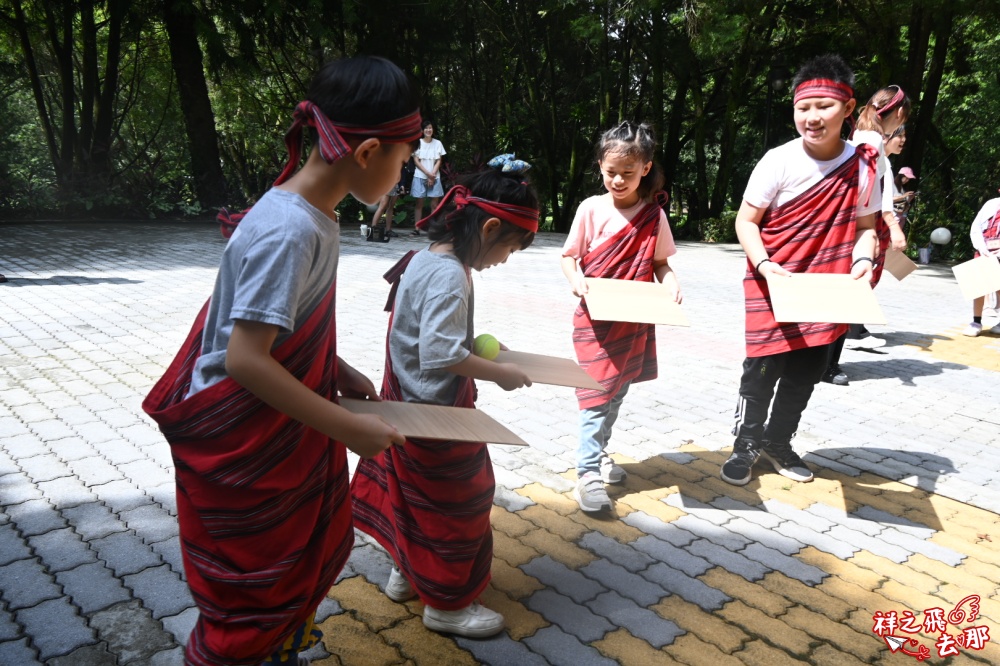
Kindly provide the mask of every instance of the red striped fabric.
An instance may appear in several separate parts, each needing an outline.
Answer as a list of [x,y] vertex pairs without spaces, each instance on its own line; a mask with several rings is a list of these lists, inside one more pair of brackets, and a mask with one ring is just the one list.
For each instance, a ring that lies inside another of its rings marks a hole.
[[[579,363],[583,369],[602,385],[603,390],[577,388],[576,394],[581,410],[608,403],[626,381],[640,382],[655,379],[658,373],[655,340],[655,326],[648,324],[592,320],[585,299],[581,299],[573,318],[573,344]],[[659,230],[660,213],[666,202],[665,193],[655,201],[643,207],[625,228],[582,258],[581,267],[585,276],[650,282],[654,281],[653,258]]]
[[891,242],[891,238],[890,227],[882,218],[881,214],[876,214],[877,253],[873,263],[873,272],[871,282],[873,288],[878,285],[883,274],[887,251]]
[[331,120],[312,102],[305,100],[296,105],[293,115],[293,123],[285,135],[285,143],[290,157],[282,172],[276,180],[275,185],[281,184],[290,177],[298,167],[301,157],[303,130],[306,126],[316,129],[318,139],[317,146],[323,160],[330,164],[350,153],[351,148],[343,136],[376,137],[385,142],[392,143],[406,143],[418,140],[421,135],[421,118],[419,109],[404,117],[377,125],[367,126],[352,124],[338,123]]
[[[390,554],[425,604],[444,610],[457,610],[470,605],[484,590],[490,579],[493,545],[490,517],[495,488],[492,464],[486,444],[478,442],[424,440],[411,438],[402,446],[392,446],[374,459],[360,460],[351,484],[355,527],[376,539]],[[385,369],[381,394],[383,399],[401,401],[402,395],[391,363],[387,337]],[[474,408],[475,385],[470,378],[459,377],[460,383],[454,406]]]
[[[344,136],[375,137],[386,143],[406,143],[418,140],[422,134],[421,127],[421,117],[419,109],[406,116],[377,125],[367,126],[333,122],[312,102],[304,100],[297,105],[293,113],[293,123],[286,133],[285,142],[289,157],[281,173],[273,184],[278,185],[289,179],[300,165],[303,143],[303,131],[306,126],[315,128],[318,136],[317,147],[324,161],[330,164],[350,153],[351,149]],[[229,238],[249,209],[234,214],[222,207],[217,217],[223,237]]]
[[467,205],[471,205],[499,218],[534,233],[538,232],[539,222],[539,211],[533,208],[493,201],[479,197],[473,196],[468,188],[462,185],[457,185],[449,189],[435,209],[427,216],[418,221],[415,225],[417,229],[425,229],[430,220],[441,211],[453,200],[456,212]]
[[[873,288],[879,284],[884,268],[886,258],[886,254],[891,243],[891,230],[888,224],[884,221],[881,211],[876,216],[876,226],[877,248],[873,264],[873,272],[871,282]],[[892,183],[888,181],[887,177],[883,176],[882,183],[882,187],[892,187]]]
[[[860,167],[859,160],[874,161],[873,149],[864,144],[856,148],[855,154],[812,187],[780,207],[766,210],[760,226],[761,238],[770,259],[793,273],[850,273],[856,228]],[[846,325],[830,323],[777,323],[774,318],[766,280],[758,275],[748,260],[744,281],[746,312],[746,337],[747,357],[759,357],[831,343],[846,331]]]
[[801,82],[795,89],[793,100],[793,104],[797,104],[802,99],[811,98],[826,97],[846,102],[854,97],[854,90],[848,85],[844,83],[829,79],[813,79]]
[[[995,241],[1000,239],[1000,210],[998,210],[986,225],[983,231],[983,237],[985,241]],[[981,256],[981,254],[978,250],[974,250],[974,257],[977,258]]]
[[[176,469],[178,518],[185,572],[200,614],[185,651],[188,665],[257,664],[268,658],[315,610],[347,560],[353,540],[345,446],[271,408],[229,378],[186,398],[193,365],[200,352],[207,303],[173,362],[143,402],[143,409],[157,422],[170,445]],[[303,326],[273,352],[275,358],[307,386],[328,399],[335,399],[337,373],[333,288]]]
[[983,235],[985,240],[993,240],[1000,239],[1000,210],[998,210],[991,219],[984,230]]

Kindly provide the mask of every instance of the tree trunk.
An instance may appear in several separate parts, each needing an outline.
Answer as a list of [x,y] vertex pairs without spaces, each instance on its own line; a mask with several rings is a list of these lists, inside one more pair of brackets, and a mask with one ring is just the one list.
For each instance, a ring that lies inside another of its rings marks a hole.
[[164,22],[168,37],[172,68],[177,78],[181,109],[184,116],[196,194],[202,207],[213,207],[225,203],[227,189],[221,166],[216,128],[204,72],[202,51],[197,38],[195,8],[189,0],[165,0],[163,8]]
[[59,147],[52,121],[46,103],[42,80],[28,31],[27,22],[23,7],[19,0],[12,2],[14,11],[13,21],[24,56],[31,88],[39,119],[45,138],[50,160],[54,169],[58,169],[59,161]]
[[933,31],[934,37],[934,47],[930,64],[919,105],[919,110],[914,127],[912,143],[909,139],[906,146],[907,163],[919,171],[933,127],[933,118],[943,76],[954,19],[953,9],[944,7],[936,14]]
[[59,132],[58,154],[55,168],[57,181],[62,188],[70,187],[73,180],[73,163],[76,139],[75,97],[75,85],[72,56],[74,16],[71,5],[67,3],[60,5],[45,4],[45,19],[47,35],[56,60],[59,77],[59,97],[61,121]]
[[104,76],[99,93],[94,121],[93,137],[89,147],[91,163],[107,172],[111,172],[111,148],[114,129],[114,106],[117,95],[120,68],[122,29],[127,0],[107,0],[108,22]]

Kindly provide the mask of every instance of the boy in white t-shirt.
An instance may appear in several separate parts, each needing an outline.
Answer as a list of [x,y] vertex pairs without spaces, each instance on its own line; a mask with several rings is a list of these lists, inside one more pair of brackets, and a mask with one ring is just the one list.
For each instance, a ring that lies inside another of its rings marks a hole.
[[799,481],[812,481],[813,475],[789,444],[816,384],[828,365],[830,344],[846,331],[846,325],[831,323],[778,323],[773,316],[766,277],[776,279],[796,273],[849,273],[856,279],[870,279],[875,249],[874,214],[880,211],[880,192],[874,192],[876,152],[869,146],[852,146],[842,139],[842,126],[855,110],[854,74],[839,56],[825,55],[806,63],[794,77],[794,122],[801,137],[768,152],[753,170],[736,221],[736,232],[748,259],[745,278],[747,359],[743,363],[733,455],[722,465],[721,478],[737,486],[750,482],[753,466],[763,454],[781,475]]

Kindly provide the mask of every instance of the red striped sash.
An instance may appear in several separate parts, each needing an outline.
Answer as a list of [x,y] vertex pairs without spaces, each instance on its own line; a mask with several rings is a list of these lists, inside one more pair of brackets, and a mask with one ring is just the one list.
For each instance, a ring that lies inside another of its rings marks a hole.
[[[988,221],[983,230],[983,237],[987,244],[988,248],[992,250],[991,243],[989,242],[1000,240],[1000,209],[998,209],[991,219]],[[981,254],[978,250],[974,250],[974,257],[977,258],[981,256]]]
[[[170,445],[176,468],[178,517],[186,576],[200,615],[187,647],[188,664],[256,664],[266,659],[319,605],[348,558],[353,540],[345,447],[266,405],[234,381],[228,378],[185,399],[194,363],[200,353],[207,303],[173,362],[143,402],[143,409],[157,422]],[[336,397],[335,288],[331,290],[302,326],[272,352],[275,358],[310,389],[331,400]]]
[[[858,146],[854,154],[812,187],[781,206],[766,211],[760,225],[761,238],[769,257],[792,273],[850,273],[855,236],[859,190],[859,158],[871,159],[863,146]],[[830,344],[846,331],[846,325],[829,323],[777,323],[774,318],[766,280],[758,275],[748,260],[746,273],[743,281],[746,305],[746,344],[748,357],[761,357],[803,348]]]
[[[466,607],[478,597],[489,582],[493,553],[493,543],[490,519],[495,487],[493,469],[486,443],[408,439],[404,446],[392,446],[375,458],[360,461],[351,484],[355,525],[360,530],[372,536],[387,550],[425,603],[438,609],[455,610]],[[391,362],[387,336],[385,369],[381,394],[383,399],[399,401],[403,399]],[[454,406],[474,408],[475,385],[471,379],[459,377],[460,383]],[[401,271],[392,270],[386,274],[398,280]]]
[[[891,240],[891,230],[880,212],[876,216],[876,224],[877,252],[873,264],[873,271],[871,282],[873,288],[879,284],[883,272],[887,253]],[[892,185],[885,176],[883,179],[883,187],[892,187]]]
[[983,237],[987,240],[993,240],[1000,239],[1000,210],[998,210],[991,219],[984,230]]
[[[580,366],[603,386],[603,390],[577,388],[576,393],[580,408],[584,409],[604,405],[613,398],[625,382],[650,380],[657,378],[657,363],[654,325],[592,320],[585,299],[582,299],[573,316],[573,343]],[[662,198],[641,209],[626,227],[582,258],[580,263],[585,276],[650,282],[654,281],[653,260],[658,235]]]

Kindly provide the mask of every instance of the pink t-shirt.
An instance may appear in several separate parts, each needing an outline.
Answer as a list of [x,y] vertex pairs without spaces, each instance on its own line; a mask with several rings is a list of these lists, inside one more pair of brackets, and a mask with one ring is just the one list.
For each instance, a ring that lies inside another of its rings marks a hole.
[[[589,197],[580,204],[568,235],[563,247],[562,256],[569,256],[579,260],[604,243],[628,225],[646,203],[641,201],[629,209],[619,209],[615,207],[610,194]],[[660,262],[677,253],[665,212],[661,210],[657,239],[654,251],[654,262]]]

